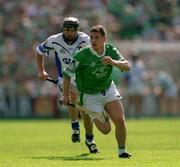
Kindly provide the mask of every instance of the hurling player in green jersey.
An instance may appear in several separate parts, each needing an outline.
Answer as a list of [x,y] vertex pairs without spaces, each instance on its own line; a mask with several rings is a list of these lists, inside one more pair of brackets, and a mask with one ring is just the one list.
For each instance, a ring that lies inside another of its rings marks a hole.
[[70,66],[63,71],[64,79],[64,92],[63,101],[65,105],[68,105],[69,100],[69,87],[70,79],[75,72],[76,81],[76,85],[79,92],[79,99],[81,107],[84,107],[87,112],[86,113],[90,116],[92,120],[95,124],[98,130],[99,130],[104,134],[108,134],[111,130],[111,125],[109,120],[109,116],[110,117],[115,126],[115,134],[118,146],[118,156],[121,158],[128,158],[131,156],[126,150],[126,125],[125,121],[124,110],[121,101],[121,97],[112,79],[112,72],[113,66],[117,67],[121,71],[129,71],[131,67],[127,60],[120,54],[116,47],[110,44],[105,43],[107,37],[105,28],[101,25],[97,25],[92,27],[90,31],[90,38],[91,46],[86,47],[80,51],[75,54],[72,62]]

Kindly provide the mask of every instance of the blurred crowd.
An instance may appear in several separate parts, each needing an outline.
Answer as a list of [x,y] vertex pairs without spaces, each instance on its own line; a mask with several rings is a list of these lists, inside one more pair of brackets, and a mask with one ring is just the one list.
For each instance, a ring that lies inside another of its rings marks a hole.
[[118,31],[122,39],[123,38],[139,38],[147,40],[152,40],[157,41],[159,40],[164,41],[168,40],[169,41],[179,40],[180,38],[180,1],[178,0],[126,0],[118,1],[114,0],[110,0],[110,2],[108,6],[110,12],[111,11],[114,15],[120,24],[119,23],[119,27]]
[[[137,40],[146,41],[164,42],[168,41],[173,42],[180,41],[180,0],[118,0],[72,0],[74,1],[66,0],[22,0],[0,0],[0,96],[8,96],[11,94],[35,97],[44,94],[50,94],[55,95],[57,92],[54,87],[47,83],[40,83],[38,80],[35,60],[35,49],[37,45],[51,35],[61,31],[61,24],[65,16],[74,16],[80,19],[81,30],[88,33],[90,27],[95,24],[101,24],[105,26],[108,32],[109,38],[112,41],[118,41],[129,40],[133,41]],[[53,67],[53,59],[47,66],[54,76],[56,72]],[[48,91],[47,87],[51,87],[51,91]],[[173,75],[168,78],[174,77]]]
[[[180,81],[179,78],[175,79],[173,77],[165,68],[159,68],[161,69],[156,68],[149,63],[145,62],[143,58],[143,54],[138,52],[133,52],[130,54],[129,61],[131,64],[131,71],[122,74],[121,78],[121,82],[117,83],[119,86],[119,90],[121,93],[123,95],[127,113],[125,113],[129,116],[140,117],[144,115],[149,115],[153,114],[158,115],[177,115],[179,112],[179,107],[180,107],[179,103],[180,91],[178,83]],[[152,63],[155,64],[157,63]]]

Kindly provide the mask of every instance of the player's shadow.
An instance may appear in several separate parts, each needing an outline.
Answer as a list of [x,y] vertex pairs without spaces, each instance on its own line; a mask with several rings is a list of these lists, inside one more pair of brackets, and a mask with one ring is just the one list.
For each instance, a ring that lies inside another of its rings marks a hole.
[[91,154],[89,153],[83,153],[83,154],[72,156],[55,156],[41,157],[31,157],[34,159],[41,159],[56,160],[71,161],[84,161],[89,160],[87,161],[91,160],[93,161],[93,160],[97,161],[98,160],[104,160],[104,158],[96,157],[87,157]]

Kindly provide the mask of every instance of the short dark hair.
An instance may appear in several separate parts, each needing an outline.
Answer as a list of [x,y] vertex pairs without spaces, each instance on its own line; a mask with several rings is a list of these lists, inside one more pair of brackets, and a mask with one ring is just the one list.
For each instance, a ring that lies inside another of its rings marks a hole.
[[92,27],[90,31],[90,33],[93,32],[97,32],[101,34],[102,36],[106,36],[106,32],[105,28],[101,25],[96,25]]
[[76,31],[79,27],[79,20],[77,18],[73,17],[66,17],[63,22],[62,27],[65,28],[74,28]]

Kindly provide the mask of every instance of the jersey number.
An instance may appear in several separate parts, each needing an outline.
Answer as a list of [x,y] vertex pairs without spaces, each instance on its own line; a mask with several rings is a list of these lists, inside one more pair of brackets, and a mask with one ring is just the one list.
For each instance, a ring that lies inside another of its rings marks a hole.
[[62,59],[65,64],[69,64],[71,60],[72,59],[64,58]]

